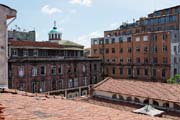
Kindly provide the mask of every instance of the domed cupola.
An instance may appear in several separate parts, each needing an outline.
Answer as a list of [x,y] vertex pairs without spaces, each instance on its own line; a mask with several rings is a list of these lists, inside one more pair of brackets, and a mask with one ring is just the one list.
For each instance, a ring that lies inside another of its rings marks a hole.
[[59,31],[56,26],[56,21],[54,21],[54,26],[52,30],[50,30],[49,35],[49,41],[54,40],[62,40],[62,33],[60,32]]

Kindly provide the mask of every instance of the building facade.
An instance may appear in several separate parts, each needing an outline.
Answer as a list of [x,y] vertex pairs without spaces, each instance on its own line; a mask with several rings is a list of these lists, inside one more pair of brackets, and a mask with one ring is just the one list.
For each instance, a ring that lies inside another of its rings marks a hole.
[[104,38],[92,38],[91,43],[91,48],[92,56],[95,57],[103,58],[104,66],[104,72],[105,76],[110,76],[114,78],[131,78],[145,80],[164,82],[172,76],[180,73],[179,68],[180,63],[179,54],[179,45],[180,41],[179,37],[180,31],[180,18],[180,6],[176,6],[174,7],[156,11],[150,14],[146,17],[141,18],[133,23],[123,23],[119,28],[119,29],[107,31],[104,32]]
[[36,93],[39,92],[46,92],[50,94],[62,95],[68,98],[72,98],[77,96],[86,95],[89,93],[89,89],[90,85],[97,83],[101,78],[101,59],[95,58],[85,58],[83,54],[84,48],[83,46],[73,42],[61,39],[61,34],[55,26],[49,33],[49,41],[45,42],[22,41],[18,41],[14,40],[9,41],[9,84],[10,88]]
[[8,32],[8,39],[11,40],[15,40],[26,41],[24,40],[29,41],[35,41],[36,39],[36,35],[34,30],[32,31],[25,32],[25,31],[10,30]]
[[16,10],[13,9],[7,6],[0,4],[0,88],[8,88],[8,64],[7,47],[7,40],[8,42],[7,37],[7,29],[8,25],[7,24],[7,20],[13,19],[13,21],[16,16]]

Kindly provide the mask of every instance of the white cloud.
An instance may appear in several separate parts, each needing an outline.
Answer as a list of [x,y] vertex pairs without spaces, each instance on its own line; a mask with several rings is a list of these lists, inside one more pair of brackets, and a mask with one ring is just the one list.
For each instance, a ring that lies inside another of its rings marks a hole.
[[69,3],[72,4],[76,4],[83,5],[89,7],[92,5],[92,0],[70,0]]
[[78,41],[78,43],[83,45],[86,47],[84,48],[90,47],[91,43],[91,38],[101,37],[103,34],[99,33],[101,32],[96,31],[91,33],[90,33],[86,35],[83,35],[79,36],[76,42]]
[[41,9],[42,12],[50,15],[53,14],[58,13],[62,13],[62,10],[58,8],[52,7],[51,7],[48,5],[44,5]]

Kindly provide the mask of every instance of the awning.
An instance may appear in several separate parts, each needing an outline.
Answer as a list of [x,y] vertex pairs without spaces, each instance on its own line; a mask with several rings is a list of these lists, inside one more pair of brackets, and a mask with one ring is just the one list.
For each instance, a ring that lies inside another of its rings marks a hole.
[[161,110],[156,109],[150,105],[148,105],[144,106],[144,107],[133,111],[134,113],[138,113],[148,115],[154,117],[152,116],[157,116],[162,114],[163,113],[165,112],[163,111],[159,111]]

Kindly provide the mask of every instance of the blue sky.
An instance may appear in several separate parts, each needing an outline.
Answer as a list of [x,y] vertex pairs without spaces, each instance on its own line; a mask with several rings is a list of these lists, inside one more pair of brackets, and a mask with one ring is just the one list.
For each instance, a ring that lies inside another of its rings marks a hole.
[[16,24],[22,29],[31,30],[35,29],[37,33],[37,41],[48,41],[48,33],[53,26],[54,19],[57,21],[57,25],[63,34],[63,39],[69,40],[85,45],[85,47],[90,47],[90,38],[95,37],[99,37],[103,36],[103,31],[117,28],[122,22],[132,22],[133,18],[137,20],[140,16],[141,17],[147,16],[147,14],[159,9],[180,5],[180,0],[0,0],[0,4],[5,4],[17,10],[17,18],[9,28],[10,29],[14,29]]

